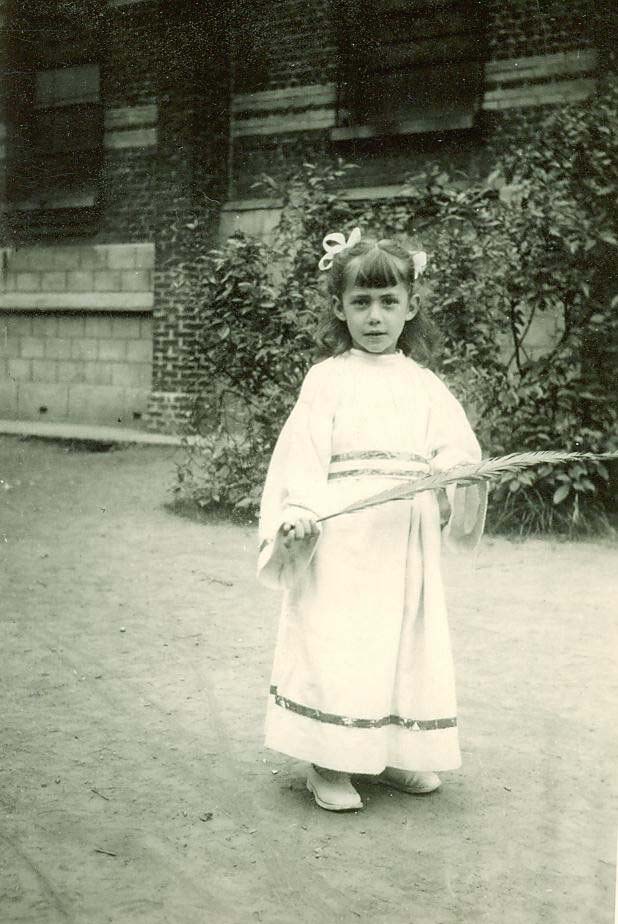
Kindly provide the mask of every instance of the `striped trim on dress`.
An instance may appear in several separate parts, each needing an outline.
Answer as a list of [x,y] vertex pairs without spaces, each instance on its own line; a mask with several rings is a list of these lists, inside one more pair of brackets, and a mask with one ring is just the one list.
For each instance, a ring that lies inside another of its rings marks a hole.
[[363,450],[353,452],[337,453],[332,456],[330,462],[328,476],[329,481],[344,478],[376,477],[400,480],[407,479],[416,474],[426,474],[429,470],[429,462],[424,456],[410,452],[394,452],[382,450]]
[[431,731],[457,727],[457,717],[452,717],[423,720],[402,717],[397,715],[390,715],[375,719],[357,718],[328,713],[318,709],[300,704],[280,694],[276,685],[271,685],[270,691],[276,705],[293,712],[323,723],[364,729],[377,728],[393,725],[413,731]]

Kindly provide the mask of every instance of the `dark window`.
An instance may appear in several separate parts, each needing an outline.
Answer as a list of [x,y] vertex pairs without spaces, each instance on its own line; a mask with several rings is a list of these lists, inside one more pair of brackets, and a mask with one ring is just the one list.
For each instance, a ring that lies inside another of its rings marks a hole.
[[98,65],[85,64],[37,71],[31,76],[28,89],[23,92],[20,123],[13,148],[9,145],[10,167],[9,192],[13,213],[23,230],[40,231],[48,227],[56,233],[62,229],[58,226],[66,223],[68,233],[84,219],[85,211],[90,216],[97,199],[103,147],[102,109],[100,101]]
[[340,44],[341,60],[336,137],[460,129],[472,127],[482,99],[485,50],[482,4],[477,0],[342,0]]

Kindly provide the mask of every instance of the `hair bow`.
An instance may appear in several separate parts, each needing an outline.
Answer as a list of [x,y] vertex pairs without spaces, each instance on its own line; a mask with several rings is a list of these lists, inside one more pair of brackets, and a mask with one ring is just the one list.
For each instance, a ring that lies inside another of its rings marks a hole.
[[328,270],[331,266],[334,258],[337,253],[354,246],[361,241],[361,231],[357,226],[351,232],[347,240],[343,234],[338,232],[328,233],[323,240],[323,247],[326,252],[320,260],[318,265],[320,270]]
[[427,253],[421,250],[413,252],[412,256],[414,268],[414,279],[416,280],[425,271],[427,264]]

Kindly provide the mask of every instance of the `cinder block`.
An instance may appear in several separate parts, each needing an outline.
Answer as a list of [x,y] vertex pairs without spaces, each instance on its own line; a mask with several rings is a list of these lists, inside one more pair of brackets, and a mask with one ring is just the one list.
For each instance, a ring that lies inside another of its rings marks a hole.
[[41,291],[47,292],[66,291],[66,273],[62,271],[49,271],[41,273]]
[[8,336],[20,336],[32,334],[32,319],[29,315],[13,314],[4,317],[0,325],[0,333],[3,327],[6,329]]
[[142,269],[136,270],[122,271],[122,290],[125,291],[135,292],[150,291],[152,288],[151,276],[150,271]]
[[125,390],[125,416],[128,426],[141,416],[145,414],[148,408],[148,404],[150,393],[150,389],[131,389],[129,388]]
[[67,291],[72,292],[92,292],[94,287],[94,276],[93,272],[85,270],[67,271]]
[[31,361],[27,359],[18,359],[8,359],[8,374],[9,378],[17,382],[27,382],[31,381],[32,377]]
[[0,280],[0,290],[8,292],[15,291],[17,286],[16,279],[16,274],[13,272],[7,272],[4,278]]
[[86,363],[80,362],[67,361],[58,363],[57,380],[68,385],[85,382],[86,378]]
[[145,339],[152,339],[153,333],[153,322],[152,318],[143,318],[140,322],[140,336]]
[[17,358],[20,354],[20,338],[3,336],[0,333],[0,356]]
[[32,365],[32,382],[46,382],[55,383],[56,381],[58,363],[52,360],[33,360]]
[[44,341],[42,338],[38,338],[31,336],[33,337],[23,337],[21,340],[20,354],[22,358],[28,358],[32,359],[37,358],[43,358],[44,354]]
[[117,317],[112,319],[112,336],[122,338],[140,338],[140,320],[136,318]]
[[117,363],[112,366],[112,385],[135,388],[143,385],[140,376],[140,366],[137,364],[129,364]]
[[110,245],[107,254],[107,264],[110,269],[130,269],[135,268],[136,252],[134,246],[130,244],[124,244],[120,245]]
[[99,358],[102,360],[120,362],[126,357],[126,341],[118,339],[114,340],[99,340]]
[[61,419],[67,416],[68,393],[67,385],[62,384],[49,384],[34,383],[20,385],[18,392],[18,412],[21,419]]
[[112,333],[112,325],[110,317],[94,316],[96,317],[87,317],[85,320],[85,335],[88,337],[93,337],[98,339],[103,338],[110,338]]
[[49,359],[61,359],[65,360],[70,358],[72,349],[71,347],[72,341],[68,339],[50,338],[45,340],[45,357]]
[[8,254],[8,270],[15,273],[31,269],[32,264],[32,248],[18,248]]
[[143,363],[136,365],[139,372],[139,383],[141,387],[151,388],[152,384],[152,363]]
[[91,361],[96,359],[98,355],[98,341],[91,338],[77,338],[72,340],[72,359],[85,360]]
[[17,404],[17,399],[18,385],[13,381],[0,381],[0,416],[6,418],[12,418],[16,417],[18,413]]
[[40,291],[41,274],[33,272],[20,272],[16,274],[16,291],[29,292]]
[[51,316],[52,317],[43,316],[32,319],[32,332],[34,336],[41,337],[55,337],[58,329],[58,318]]
[[152,269],[154,268],[154,263],[155,253],[154,244],[141,244],[137,245],[134,245],[134,253],[135,267],[139,268]]
[[118,270],[99,270],[94,273],[94,289],[97,291],[118,291],[122,289],[122,276],[125,275]]
[[51,264],[50,269],[59,270],[77,270],[80,265],[80,253],[79,248],[57,247],[49,248],[51,257]]
[[30,249],[30,258],[29,260],[30,268],[36,271],[41,272],[54,269],[55,263],[55,255],[56,247],[41,246]]
[[104,362],[100,361],[89,362],[85,363],[85,379],[86,383],[94,385],[112,385],[112,369],[114,364],[109,362]]
[[60,337],[70,338],[83,336],[85,332],[85,322],[83,317],[70,317],[69,316],[59,318],[58,329],[58,333]]
[[122,424],[124,420],[124,389],[110,386],[80,385],[74,385],[69,388],[69,417],[74,420],[108,424]]
[[147,340],[129,340],[127,343],[127,360],[132,362],[151,363],[152,361],[152,342]]
[[80,268],[89,269],[104,269],[107,265],[107,249],[106,245],[99,245],[91,247],[82,247],[79,254],[80,264]]

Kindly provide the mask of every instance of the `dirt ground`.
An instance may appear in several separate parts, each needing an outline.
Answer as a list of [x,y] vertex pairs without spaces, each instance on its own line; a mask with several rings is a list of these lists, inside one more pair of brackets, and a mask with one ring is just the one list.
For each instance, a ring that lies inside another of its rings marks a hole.
[[61,445],[0,436],[0,608],[0,922],[103,924],[305,924],[401,924],[610,922],[613,918],[616,844],[616,608],[618,585],[615,545],[485,539],[474,572],[454,562],[447,573],[458,680],[464,769],[445,776],[442,791],[418,798],[365,787],[366,810],[337,816],[318,809],[305,789],[302,764],[262,749],[262,726],[278,610],[277,596],[255,584],[255,530],[224,523],[199,524],[167,511],[176,449],[134,446],[105,453],[73,452]]

